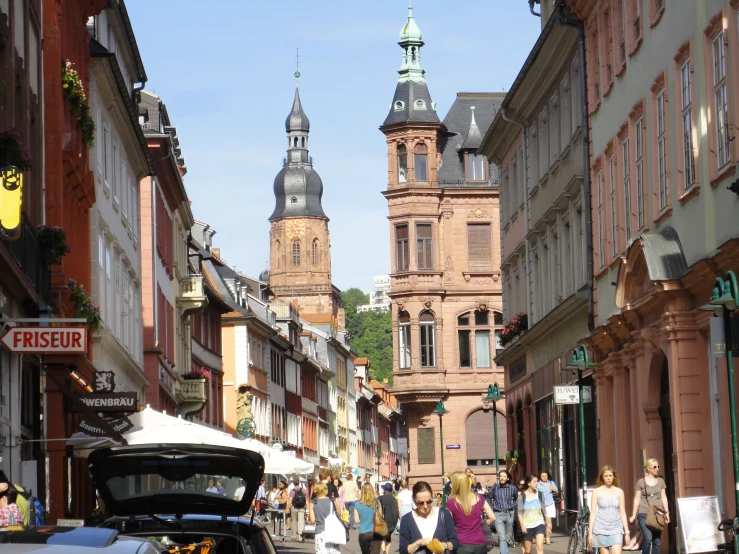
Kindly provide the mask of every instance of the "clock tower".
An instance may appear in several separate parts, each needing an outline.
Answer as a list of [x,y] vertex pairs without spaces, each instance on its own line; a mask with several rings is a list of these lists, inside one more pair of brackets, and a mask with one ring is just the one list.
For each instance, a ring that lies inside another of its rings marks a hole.
[[330,239],[328,225],[329,220],[322,207],[323,182],[313,167],[313,162],[308,150],[310,124],[301,104],[297,82],[292,109],[285,122],[288,142],[287,156],[283,161],[283,167],[274,180],[275,208],[269,219],[271,223],[270,240],[270,269],[269,284],[275,298],[291,303],[297,307],[301,315],[308,319],[343,327],[343,312],[340,308],[340,291],[331,283]]

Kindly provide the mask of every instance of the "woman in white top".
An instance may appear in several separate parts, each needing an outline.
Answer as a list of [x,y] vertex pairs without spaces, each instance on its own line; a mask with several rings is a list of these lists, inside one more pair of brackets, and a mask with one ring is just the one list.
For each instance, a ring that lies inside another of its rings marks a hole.
[[433,507],[433,492],[428,482],[420,481],[414,485],[412,490],[414,503],[417,507],[400,519],[399,554],[413,554],[418,551],[422,551],[426,554],[442,554],[445,550],[454,551],[460,546],[453,518],[450,512],[444,507]]

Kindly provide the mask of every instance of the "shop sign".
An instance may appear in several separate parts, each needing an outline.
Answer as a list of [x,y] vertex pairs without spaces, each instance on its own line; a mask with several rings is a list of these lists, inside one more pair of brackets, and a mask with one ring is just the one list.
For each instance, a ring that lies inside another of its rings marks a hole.
[[717,497],[713,496],[698,497],[678,498],[680,522],[680,527],[686,554],[692,554],[704,552],[714,552],[718,550],[718,545],[725,542],[724,534],[716,528],[722,522]]
[[508,369],[509,375],[509,382],[513,383],[526,376],[527,371],[526,360],[526,355],[523,355],[514,361],[510,364]]
[[[559,405],[564,404],[579,404],[579,388],[576,384],[575,386],[554,386],[554,396],[555,404]],[[583,386],[583,403],[592,403],[592,390],[590,386]]]
[[450,449],[457,450],[461,449],[461,445],[459,444],[448,444],[444,446],[446,446],[446,449]]
[[292,450],[286,450],[282,452],[287,456],[294,458],[296,458],[296,451]]
[[[713,317],[709,319],[710,327],[710,336],[712,357],[717,358],[725,358],[727,350],[724,327],[724,321],[723,317]],[[739,317],[730,317],[731,324],[732,346],[732,351],[735,356],[739,355]]]
[[[120,434],[124,433],[132,429],[133,425],[125,414],[138,411],[138,392],[115,392],[115,374],[110,371],[98,371],[93,374],[93,393],[79,393],[80,400],[96,412],[105,412],[105,415],[99,415],[113,430]],[[107,432],[94,422],[86,421],[83,416],[78,425],[79,430],[91,436],[104,437],[108,436]]]
[[40,354],[48,354],[57,353],[66,354],[87,352],[87,327],[13,327],[6,332],[0,340],[12,353]]

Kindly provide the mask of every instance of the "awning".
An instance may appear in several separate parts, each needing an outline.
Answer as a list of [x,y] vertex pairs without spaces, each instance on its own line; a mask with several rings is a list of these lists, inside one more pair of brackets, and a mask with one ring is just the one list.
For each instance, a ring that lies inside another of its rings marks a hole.
[[[315,470],[314,464],[289,456],[253,439],[240,440],[225,432],[176,417],[167,415],[148,407],[128,417],[134,427],[122,435],[129,445],[146,444],[204,444],[230,447],[259,452],[265,460],[265,473],[282,475],[301,474],[313,474]],[[79,457],[87,457],[92,449],[120,444],[113,439],[94,437],[78,431],[67,440],[67,445],[75,449],[75,455]]]

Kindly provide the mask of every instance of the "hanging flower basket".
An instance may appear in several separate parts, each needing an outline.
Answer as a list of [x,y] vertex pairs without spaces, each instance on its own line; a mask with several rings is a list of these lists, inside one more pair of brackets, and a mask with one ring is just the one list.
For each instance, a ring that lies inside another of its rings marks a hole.
[[501,346],[505,347],[512,342],[522,334],[528,330],[528,317],[526,313],[520,312],[522,313],[517,314],[504,324],[504,328],[500,333],[500,340]]
[[21,132],[11,125],[6,129],[0,132],[0,167],[11,165],[22,171],[30,170],[32,167],[32,161],[29,146],[22,146],[21,137]]
[[68,287],[71,293],[71,298],[74,308],[74,318],[85,318],[87,321],[87,325],[90,332],[94,333],[101,327],[102,321],[100,314],[100,310],[89,297],[81,284],[77,284],[73,279],[68,280]]
[[73,114],[76,119],[83,136],[83,140],[89,147],[93,147],[95,136],[95,123],[91,116],[89,104],[84,89],[81,79],[77,71],[73,67],[74,64],[68,60],[64,60],[62,67],[62,86],[65,96],[69,101],[71,105]]
[[208,369],[201,368],[197,368],[192,370],[189,372],[182,375],[182,379],[186,380],[210,379],[211,375]]
[[57,265],[61,263],[62,257],[71,252],[71,248],[67,242],[65,230],[58,226],[51,227],[44,225],[37,226],[37,238],[39,250],[49,265]]

